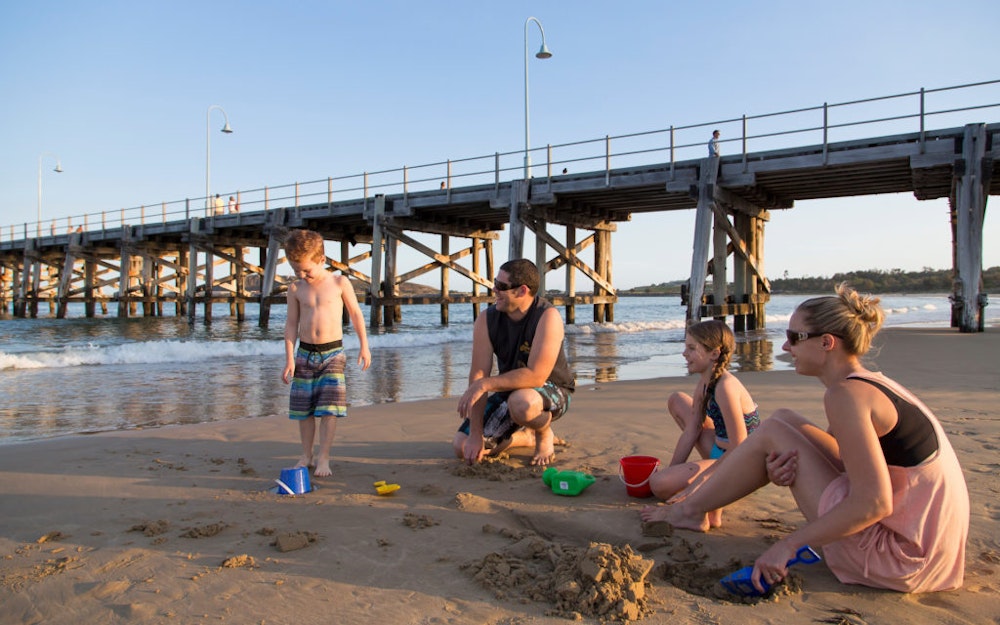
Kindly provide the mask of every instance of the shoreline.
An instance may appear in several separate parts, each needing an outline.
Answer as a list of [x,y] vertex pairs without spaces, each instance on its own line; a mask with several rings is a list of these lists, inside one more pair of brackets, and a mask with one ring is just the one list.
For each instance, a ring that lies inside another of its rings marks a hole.
[[[996,587],[1000,549],[995,537],[995,451],[1000,429],[995,403],[1000,387],[996,366],[1000,331],[963,335],[951,329],[889,328],[879,338],[878,369],[912,389],[938,415],[958,453],[969,485],[972,511],[964,588],[951,592],[909,595],[839,584],[822,563],[794,569],[794,584],[752,607],[697,593],[678,578],[666,579],[664,566],[689,572],[684,579],[709,578],[751,562],[763,544],[803,522],[788,490],[770,486],[727,508],[723,527],[704,535],[678,531],[671,536],[643,536],[637,512],[652,500],[629,498],[618,474],[620,458],[630,455],[667,457],[679,433],[664,423],[663,404],[671,390],[691,390],[689,376],[599,383],[578,389],[569,413],[555,427],[571,446],[559,449],[556,468],[591,473],[597,481],[578,497],[556,496],[541,482],[539,469],[525,466],[531,450],[517,450],[507,459],[470,468],[451,458],[450,436],[459,423],[452,398],[358,407],[337,427],[332,478],[314,478],[315,492],[289,498],[267,492],[282,468],[292,465],[299,453],[297,431],[286,417],[268,417],[62,437],[7,446],[0,458],[0,503],[7,512],[0,541],[0,599],[9,624],[37,623],[324,622],[334,610],[339,623],[562,624],[551,601],[519,598],[510,577],[483,587],[472,570],[497,557],[516,569],[538,565],[524,550],[533,543],[563,554],[595,542],[631,550],[654,567],[646,574],[642,604],[651,624],[674,618],[761,625],[775,621],[893,623],[990,622],[1000,610]],[[814,419],[821,413],[822,384],[789,371],[739,373],[767,416],[779,407],[791,407]],[[378,496],[372,485],[381,479],[401,486],[392,496]],[[598,617],[584,615],[581,622],[597,624]]]
[[[794,370],[790,358],[782,351],[780,339],[770,339],[765,336],[754,336],[752,332],[738,334],[737,345],[738,349],[733,359],[731,370],[741,376],[751,373],[768,374]],[[684,378],[687,374],[659,374],[660,369],[684,371],[683,362],[679,351],[675,354],[653,356],[645,360],[616,365],[612,381],[652,381],[674,378]],[[145,431],[191,424],[190,419],[178,423],[127,424],[117,427],[102,427],[77,431],[25,436],[14,434],[0,436],[0,449],[36,442],[74,437],[88,437],[104,433],[139,431]],[[415,402],[441,399],[458,398],[465,372],[460,379],[456,379],[457,385],[451,385],[449,395],[436,397],[396,398],[382,402],[350,403],[350,411],[370,406],[382,406],[407,405]],[[949,333],[960,334],[956,329],[950,328],[946,321],[934,322],[919,322],[884,327],[879,336],[900,331],[914,330],[934,330]],[[599,377],[578,377],[577,386],[581,389],[610,382]],[[274,400],[274,411],[271,416],[281,416],[287,400],[287,388],[281,387],[281,398]],[[201,423],[224,422],[240,422],[260,417],[241,415],[209,419]],[[1000,321],[989,325],[987,330],[992,331],[1000,326]],[[873,353],[877,352],[879,342],[877,338]],[[771,349],[758,349],[769,344]],[[974,337],[983,333],[974,333],[967,335]]]

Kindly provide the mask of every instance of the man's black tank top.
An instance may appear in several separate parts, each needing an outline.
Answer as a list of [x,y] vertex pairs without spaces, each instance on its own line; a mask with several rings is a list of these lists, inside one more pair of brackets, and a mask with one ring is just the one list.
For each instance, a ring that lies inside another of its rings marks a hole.
[[[512,321],[509,316],[500,312],[492,305],[486,309],[488,331],[493,350],[497,358],[498,370],[501,374],[514,369],[526,367],[537,327],[542,315],[547,309],[552,308],[552,304],[543,298],[536,296],[525,317],[518,321]],[[547,380],[558,386],[573,392],[575,386],[575,377],[568,365],[563,344],[561,342],[557,360]]]

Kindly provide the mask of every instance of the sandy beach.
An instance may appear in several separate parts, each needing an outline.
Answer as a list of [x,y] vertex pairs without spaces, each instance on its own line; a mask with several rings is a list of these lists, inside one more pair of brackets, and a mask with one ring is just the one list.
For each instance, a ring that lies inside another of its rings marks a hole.
[[[508,457],[470,469],[450,457],[450,438],[458,423],[455,398],[359,407],[339,423],[331,478],[314,478],[315,491],[298,497],[269,493],[282,468],[293,465],[298,455],[297,429],[285,418],[263,418],[69,437],[0,447],[0,624],[157,623],[397,623],[518,625],[635,620],[664,623],[995,623],[1000,610],[1000,487],[996,478],[1000,445],[1000,329],[969,335],[946,328],[890,328],[878,337],[874,366],[912,389],[937,413],[959,455],[969,485],[972,514],[964,588],[951,592],[909,595],[840,584],[822,563],[799,567],[775,595],[748,605],[720,592],[716,579],[752,561],[764,544],[804,522],[788,490],[771,486],[726,509],[723,527],[706,534],[643,530],[638,510],[654,501],[630,497],[619,477],[619,458],[639,454],[667,459],[679,432],[665,421],[664,404],[669,392],[693,388],[693,377],[617,382],[580,387],[557,431],[569,444],[559,450],[556,467],[593,474],[597,481],[577,497],[556,495],[542,482],[540,469],[527,467],[530,449],[517,449]],[[788,406],[822,422],[820,382],[783,371],[739,374],[765,415]],[[394,493],[380,497],[372,484],[381,480],[401,486]]]

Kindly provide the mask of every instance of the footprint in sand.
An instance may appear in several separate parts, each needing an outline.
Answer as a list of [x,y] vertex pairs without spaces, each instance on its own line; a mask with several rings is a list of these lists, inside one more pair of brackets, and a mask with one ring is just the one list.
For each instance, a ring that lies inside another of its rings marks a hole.
[[95,584],[87,590],[89,595],[99,600],[105,600],[122,594],[130,588],[132,584],[127,580],[120,580]]
[[426,515],[419,515],[411,513],[406,513],[403,518],[403,524],[412,529],[424,529],[438,525],[440,525],[440,521]]
[[142,532],[145,536],[150,537],[158,536],[168,531],[170,525],[169,521],[163,519],[155,521],[146,521],[142,523],[134,525],[127,531],[132,532]]
[[187,528],[185,531],[180,534],[181,537],[192,538],[203,538],[215,536],[230,526],[228,524],[221,522],[198,527]]

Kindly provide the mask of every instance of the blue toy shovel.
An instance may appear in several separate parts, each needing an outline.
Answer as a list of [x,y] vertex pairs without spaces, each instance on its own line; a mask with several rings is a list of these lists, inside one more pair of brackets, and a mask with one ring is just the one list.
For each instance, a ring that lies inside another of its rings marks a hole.
[[[749,597],[762,596],[770,590],[771,585],[761,578],[760,583],[764,590],[759,592],[751,581],[753,566],[747,566],[723,578],[720,582],[730,593]],[[789,567],[795,564],[812,564],[822,559],[809,545],[801,547],[797,552],[796,556],[787,563]]]

